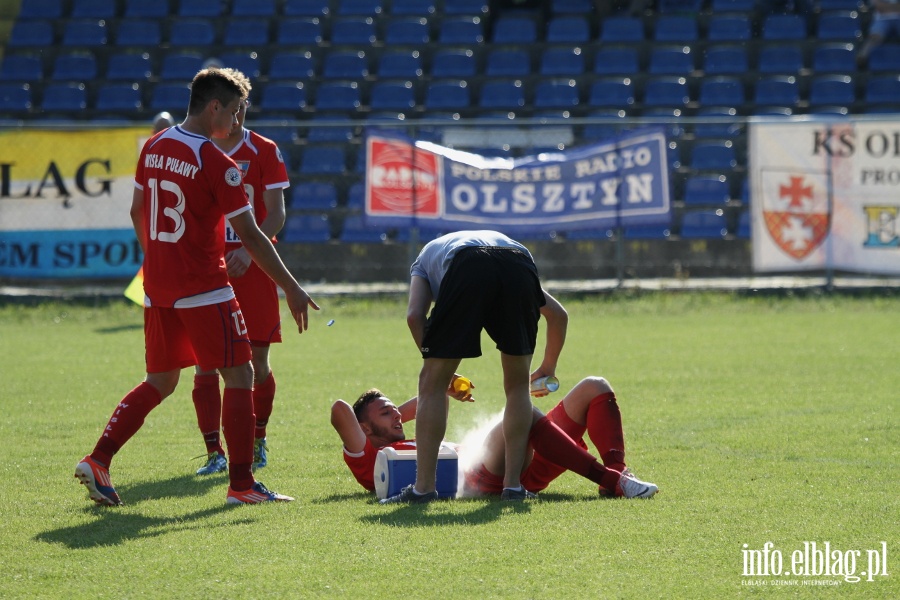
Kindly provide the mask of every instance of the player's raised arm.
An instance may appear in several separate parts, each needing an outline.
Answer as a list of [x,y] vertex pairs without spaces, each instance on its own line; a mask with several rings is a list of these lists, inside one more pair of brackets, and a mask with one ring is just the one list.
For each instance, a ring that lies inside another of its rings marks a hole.
[[331,411],[331,423],[334,428],[340,437],[346,450],[351,453],[357,453],[362,452],[365,446],[366,437],[355,415],[351,406],[346,402],[339,399],[332,404]]

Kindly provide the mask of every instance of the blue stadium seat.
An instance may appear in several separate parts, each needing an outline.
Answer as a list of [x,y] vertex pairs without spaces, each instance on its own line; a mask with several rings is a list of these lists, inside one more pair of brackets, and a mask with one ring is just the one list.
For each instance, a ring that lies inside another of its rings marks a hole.
[[821,41],[833,41],[856,42],[862,38],[862,27],[861,20],[858,13],[854,11],[839,11],[835,12],[823,12],[818,18],[816,36]]
[[743,106],[746,101],[746,94],[743,82],[740,78],[734,77],[720,76],[722,77],[714,77],[704,78],[700,83],[698,99],[701,106],[712,106],[739,107]]
[[110,55],[106,73],[106,79],[112,81],[133,81],[140,82],[149,79],[153,73],[152,63],[148,54],[125,53]]
[[299,172],[303,175],[307,176],[324,175],[340,175],[345,173],[346,169],[346,159],[344,147],[337,145],[333,146],[327,145],[314,145],[316,146],[304,148],[301,152],[300,157]]
[[529,53],[524,50],[516,49],[491,49],[487,56],[485,70],[485,75],[489,76],[512,77],[528,76],[532,73],[531,69]]
[[763,74],[774,74],[795,75],[799,71],[805,67],[804,60],[804,52],[799,46],[795,45],[768,44],[764,46],[759,50],[758,57],[758,65],[757,70]]
[[424,71],[421,57],[418,50],[386,52],[379,56],[377,68],[376,72],[379,78],[398,79],[417,79],[423,75]]
[[275,142],[280,146],[291,146],[296,143],[299,137],[295,128],[282,126],[279,124],[266,124],[266,122],[260,122],[252,127],[253,131]]
[[357,214],[349,215],[344,218],[342,230],[340,236],[340,241],[346,243],[380,243],[386,240],[388,236],[383,228],[374,227],[366,225],[363,215]]
[[43,77],[43,68],[41,60],[38,56],[29,54],[25,55],[8,54],[4,56],[0,65],[0,81],[40,81]]
[[583,51],[579,48],[559,47],[549,47],[544,50],[540,57],[539,72],[541,75],[553,77],[564,76],[581,76],[585,71],[585,59]]
[[860,0],[818,0],[818,10],[822,12],[837,11],[855,11],[860,9],[864,3]]
[[58,54],[51,69],[50,79],[60,81],[89,81],[95,79],[98,73],[98,65],[95,56],[89,52],[74,52]]
[[634,86],[631,79],[625,78],[598,79],[592,83],[589,91],[588,104],[594,107],[623,109],[632,108],[635,103],[635,93]]
[[294,18],[282,19],[278,21],[276,36],[276,42],[278,46],[314,46],[319,44],[323,41],[324,37],[321,21],[317,18]]
[[605,44],[610,43],[623,43],[627,42],[636,43],[644,42],[645,36],[643,21],[640,18],[624,16],[611,16],[606,18],[601,22],[600,29],[599,41]]
[[260,106],[264,111],[285,112],[292,112],[299,111],[306,107],[307,103],[306,90],[302,83],[294,81],[288,82],[281,82],[275,81],[269,83],[263,88],[260,102]]
[[53,47],[55,38],[53,27],[53,23],[49,21],[39,20],[18,20],[13,22],[12,27],[7,45],[10,48],[18,48]]
[[728,232],[726,219],[723,210],[711,210],[689,211],[683,214],[682,218],[680,236],[686,239],[720,239],[725,237]]
[[489,11],[487,0],[454,0],[449,2],[445,1],[443,4],[443,12],[447,15],[454,15],[481,16],[486,15]]
[[326,214],[290,214],[287,218],[283,230],[279,233],[279,237],[283,242],[296,243],[321,243],[328,242],[331,238],[330,224]]
[[699,37],[698,21],[694,16],[678,15],[661,15],[655,20],[654,39],[659,42],[665,42],[687,44],[698,41]]
[[757,81],[754,96],[755,103],[760,106],[773,106],[792,107],[796,106],[800,99],[799,85],[795,78],[791,76],[772,76],[774,77],[763,78]]
[[141,110],[143,106],[142,91],[139,85],[135,83],[107,83],[99,87],[95,107],[98,111],[102,111],[116,113],[128,113],[133,114]]
[[284,15],[290,17],[322,17],[330,15],[331,11],[330,4],[330,0],[285,0],[283,8]]
[[256,80],[262,73],[260,58],[256,52],[247,50],[248,51],[236,51],[226,52],[218,57],[224,66],[235,69],[240,71],[250,78]]
[[32,107],[32,95],[30,85],[26,83],[0,82],[0,110],[6,112],[18,114],[28,112]]
[[694,57],[689,46],[656,46],[650,52],[648,72],[653,75],[689,75],[695,68],[694,61]]
[[868,70],[875,73],[894,72],[900,71],[900,44],[891,43],[887,43],[876,46],[871,52],[868,58]]
[[736,137],[742,134],[743,128],[740,122],[736,119],[737,109],[731,106],[703,106],[697,109],[696,117],[706,117],[693,125],[693,132],[695,139],[711,138],[728,139]]
[[56,112],[77,113],[87,108],[87,93],[85,83],[62,83],[56,82],[47,84],[44,88],[43,93],[43,101],[41,107],[44,112]]
[[391,46],[402,45],[419,46],[429,43],[431,35],[428,20],[422,17],[417,18],[393,18],[387,21],[384,41],[386,45]]
[[709,20],[707,35],[708,40],[712,42],[740,42],[749,41],[752,37],[752,27],[750,18],[745,14],[713,14]]
[[691,13],[695,14],[699,12],[704,4],[704,0],[658,0],[657,5],[657,10],[662,13],[671,13],[675,12],[680,13]]
[[594,60],[593,72],[598,75],[625,75],[632,76],[640,71],[640,58],[637,49],[632,47],[613,47],[602,48],[595,53]]
[[865,100],[867,104],[891,106],[900,106],[900,76],[894,75],[887,76],[877,76],[871,77],[866,81],[865,96]]
[[222,44],[226,47],[236,47],[257,48],[270,44],[269,23],[269,19],[258,18],[234,17],[226,22],[222,38]]
[[563,16],[556,16],[552,18],[547,25],[546,38],[547,43],[577,44],[581,44],[589,42],[591,38],[590,25],[586,17],[571,14],[567,14]]
[[810,81],[809,96],[809,106],[820,106],[827,105],[848,107],[856,103],[856,93],[853,79],[847,75],[824,75],[815,77]]
[[730,13],[749,13],[755,10],[757,2],[757,0],[711,0],[711,4],[710,9],[713,14]]
[[578,107],[580,103],[580,97],[578,85],[574,79],[553,79],[539,81],[535,89],[534,106],[539,109],[544,109],[553,108],[566,110]]
[[442,44],[450,44],[463,46],[471,44],[478,45],[484,43],[484,37],[483,26],[480,17],[452,17],[443,19],[439,26],[438,42]]
[[[190,18],[197,17],[220,17],[223,13],[224,3],[216,2],[212,2],[208,0],[177,0],[178,7],[177,12],[177,16]],[[157,4],[166,4],[164,3],[154,3]]]
[[204,61],[204,57],[196,52],[185,52],[178,51],[165,54],[162,61],[160,69],[160,79],[170,81],[180,80],[181,81],[192,81],[193,77],[201,70]]
[[347,15],[373,17],[380,15],[383,11],[383,4],[382,0],[337,0],[337,15]]
[[749,57],[746,47],[735,45],[712,45],[706,50],[704,60],[703,70],[706,75],[734,75],[746,73],[749,69]]
[[17,18],[19,21],[24,20],[38,19],[43,20],[58,19],[64,17],[64,11],[63,0],[29,0],[21,2]]
[[414,86],[412,81],[380,81],[373,84],[370,93],[370,100],[369,105],[371,110],[388,111],[408,111],[416,106],[416,95]]
[[684,197],[684,201],[686,205],[724,205],[730,199],[730,190],[727,178],[723,175],[694,175],[689,177],[685,180]]
[[375,42],[377,38],[374,22],[371,17],[357,17],[341,17],[332,20],[330,40],[333,45],[353,45],[368,46]]
[[592,0],[551,0],[551,12],[555,15],[562,15],[567,14],[582,15],[587,14],[594,10],[594,5]]
[[130,18],[119,21],[118,25],[114,30],[115,44],[120,47],[140,47],[149,50],[158,48],[162,42],[162,35],[160,22],[156,20],[149,20],[141,18]]
[[643,102],[645,106],[651,107],[682,108],[690,101],[690,97],[688,85],[684,78],[676,77],[659,77],[648,80],[645,85]]
[[331,210],[337,207],[338,203],[338,195],[336,187],[333,183],[325,182],[302,182],[294,186],[291,208],[297,208],[307,210]]
[[433,78],[453,78],[464,79],[472,77],[477,74],[477,65],[474,54],[471,49],[439,49],[434,54],[432,58],[430,73]]
[[360,90],[357,82],[337,81],[329,81],[319,85],[316,91],[316,98],[314,106],[317,111],[330,111],[352,113],[358,110],[362,103]]
[[525,106],[525,91],[524,86],[521,80],[496,79],[492,79],[485,82],[481,87],[479,99],[479,107],[486,109],[511,110],[518,110]]
[[268,72],[268,76],[271,80],[288,79],[294,79],[301,80],[313,77],[316,72],[316,66],[310,51],[301,52],[281,51],[273,54]]
[[72,19],[65,22],[63,32],[62,45],[68,47],[97,47],[106,45],[108,41],[108,28],[106,22],[102,20],[92,20]]
[[148,19],[163,19],[170,16],[170,9],[167,2],[149,2],[145,0],[126,0],[123,16],[127,18]]
[[856,56],[853,45],[848,43],[841,43],[839,44],[818,44],[813,51],[812,66],[813,72],[818,74],[835,73],[853,73],[857,70],[856,60]]
[[467,109],[472,106],[470,90],[465,80],[436,80],[430,82],[426,90],[425,103],[424,103],[426,110],[448,110],[455,111]]
[[356,123],[346,116],[339,114],[320,113],[314,115],[312,119],[308,121],[309,125],[306,138],[309,143],[346,143],[350,141],[354,138],[354,131],[356,127]]
[[436,0],[392,0],[390,4],[390,14],[397,16],[422,16],[426,17],[434,15],[437,11]]
[[216,33],[212,22],[204,19],[179,19],[173,21],[169,32],[169,45],[173,47],[207,47],[213,45],[216,40]]
[[695,143],[691,149],[689,167],[696,171],[712,171],[723,172],[733,170],[737,165],[736,151],[733,144],[730,140],[716,141],[703,140]]
[[233,0],[231,11],[232,17],[259,17],[272,18],[279,14],[276,5],[276,0]]
[[742,210],[738,217],[737,227],[735,233],[736,237],[740,239],[751,239],[751,215],[749,210]]
[[348,190],[346,207],[349,209],[363,209],[365,205],[365,184],[361,182],[356,182],[351,185]]
[[764,17],[762,24],[761,36],[763,40],[770,41],[800,41],[805,40],[808,34],[807,21],[805,16],[800,14],[771,14]]
[[155,111],[168,111],[174,114],[180,114],[187,110],[190,96],[190,87],[185,83],[158,83],[152,88],[149,108]]
[[361,51],[333,51],[326,54],[323,60],[322,71],[322,76],[326,79],[363,79],[369,74],[368,65],[368,60],[365,52]]
[[671,234],[669,226],[655,225],[645,225],[643,226],[632,226],[624,227],[622,231],[624,239],[658,239],[662,240],[669,239]]
[[109,19],[117,17],[117,8],[115,0],[73,0],[71,12],[69,16],[75,19]]

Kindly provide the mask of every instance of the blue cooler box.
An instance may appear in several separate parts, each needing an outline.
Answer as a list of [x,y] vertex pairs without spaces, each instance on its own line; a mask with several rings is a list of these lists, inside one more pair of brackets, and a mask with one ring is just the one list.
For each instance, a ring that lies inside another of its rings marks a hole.
[[[377,499],[383,499],[398,494],[402,488],[415,483],[416,471],[416,450],[398,450],[387,446],[377,453],[374,470],[374,480]],[[440,498],[452,498],[456,496],[458,481],[458,455],[454,449],[442,446],[438,456],[436,489]]]

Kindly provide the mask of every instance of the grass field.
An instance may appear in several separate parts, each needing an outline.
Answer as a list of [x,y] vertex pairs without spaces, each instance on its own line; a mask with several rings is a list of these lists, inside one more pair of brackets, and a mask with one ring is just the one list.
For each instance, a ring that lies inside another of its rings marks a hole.
[[[320,298],[323,308],[304,335],[290,334],[272,353],[279,394],[269,429],[270,465],[258,475],[268,487],[297,497],[292,504],[226,507],[226,476],[194,477],[203,448],[190,399],[191,372],[115,459],[111,473],[125,507],[95,508],[72,476],[75,463],[91,449],[115,405],[144,376],[140,309],[121,302],[0,306],[3,459],[0,470],[8,484],[0,492],[0,597],[5,598],[418,598],[725,598],[741,596],[900,598],[900,428],[898,374],[900,297],[887,295],[785,297],[703,293],[562,297],[570,313],[569,337],[558,374],[565,389],[587,375],[604,375],[616,389],[623,415],[629,464],[640,477],[658,483],[662,492],[650,501],[600,500],[592,483],[566,472],[535,503],[504,505],[495,500],[466,500],[411,507],[380,506],[353,481],[341,458],[339,441],[329,424],[329,407],[336,398],[352,400],[367,387],[378,386],[397,402],[414,394],[420,361],[405,327],[405,300]],[[464,361],[460,371],[475,381],[477,403],[452,405],[448,438],[455,439],[503,405],[498,354],[486,341],[482,358]],[[854,583],[841,576],[743,574],[748,550],[762,550],[769,541],[768,563],[780,556],[787,571],[805,548],[831,548],[830,570],[860,576],[871,556],[887,557],[877,574]],[[546,411],[562,396],[558,394],[538,402]]]

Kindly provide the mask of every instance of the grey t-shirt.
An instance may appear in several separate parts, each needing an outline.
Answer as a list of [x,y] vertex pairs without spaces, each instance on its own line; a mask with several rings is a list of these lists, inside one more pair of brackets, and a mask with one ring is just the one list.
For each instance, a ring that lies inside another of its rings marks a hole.
[[449,267],[454,257],[461,249],[469,247],[490,247],[513,248],[521,251],[534,260],[527,248],[518,242],[501,233],[490,230],[470,230],[450,233],[435,239],[425,245],[412,265],[410,270],[411,276],[418,276],[428,280],[433,297],[437,299],[441,282]]

